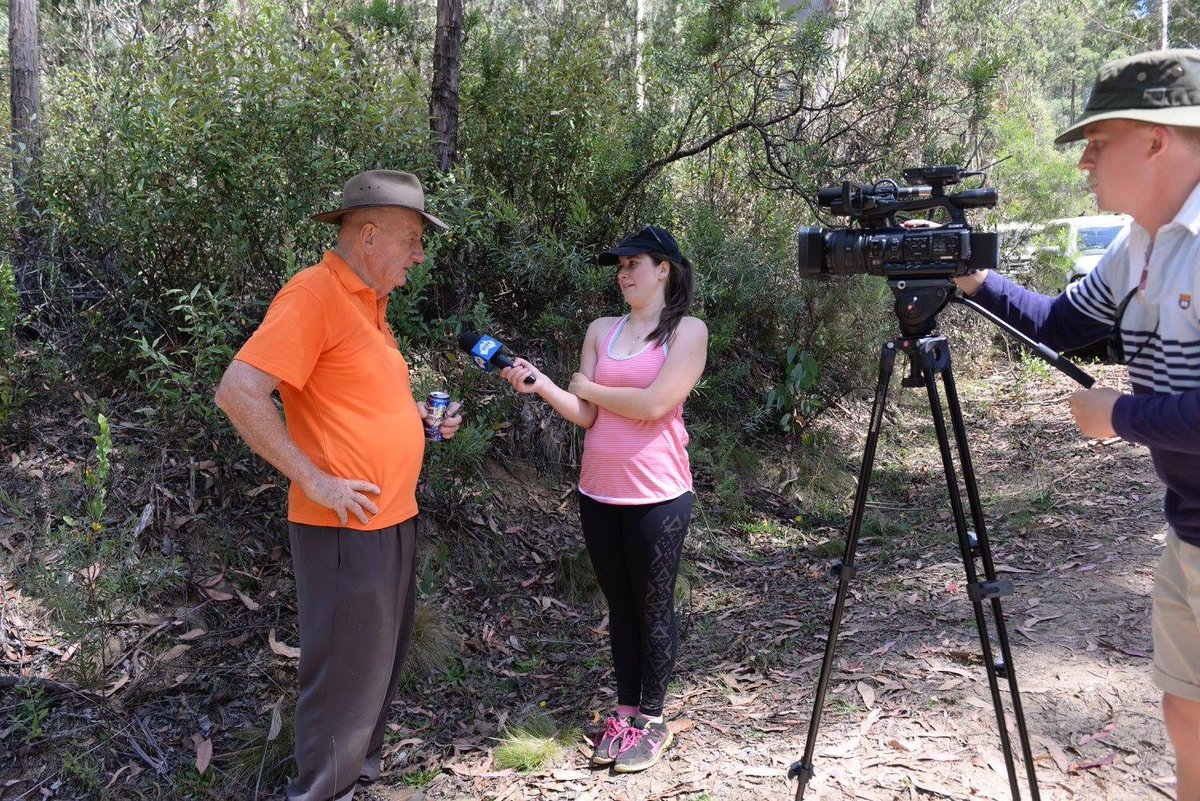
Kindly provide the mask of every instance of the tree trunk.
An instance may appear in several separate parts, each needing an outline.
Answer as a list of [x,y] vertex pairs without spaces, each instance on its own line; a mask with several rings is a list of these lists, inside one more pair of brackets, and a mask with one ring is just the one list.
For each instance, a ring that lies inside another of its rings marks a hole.
[[[848,61],[849,27],[843,19],[837,26],[831,29],[827,37],[828,44],[835,58],[832,70],[822,72],[816,79],[813,88],[813,96],[818,105],[823,104],[829,100],[835,88],[846,72]],[[818,14],[844,14],[850,6],[850,0],[781,0],[781,8],[784,12],[793,13],[797,23],[802,25],[807,20]]]
[[37,288],[37,269],[40,247],[34,224],[35,212],[30,192],[36,184],[40,150],[40,117],[37,0],[9,0],[9,46],[11,74],[12,168],[18,220],[15,278],[22,310],[28,310],[41,301]]
[[645,77],[643,73],[643,52],[645,45],[645,31],[647,17],[646,0],[636,0],[634,27],[634,53],[637,111],[644,111],[645,103]]
[[437,17],[430,102],[431,127],[435,138],[434,145],[437,164],[442,171],[451,170],[457,159],[457,133],[461,54],[463,35],[463,0],[437,0]]
[[[438,168],[444,172],[451,171],[457,160],[457,136],[461,54],[463,38],[463,0],[438,0],[430,102],[430,122],[434,140],[434,154]],[[446,260],[452,280],[446,300],[452,312],[462,312],[469,302],[469,270],[459,246],[455,246],[447,255]]]
[[918,28],[922,30],[927,30],[933,17],[933,0],[916,0],[915,7],[916,23]]

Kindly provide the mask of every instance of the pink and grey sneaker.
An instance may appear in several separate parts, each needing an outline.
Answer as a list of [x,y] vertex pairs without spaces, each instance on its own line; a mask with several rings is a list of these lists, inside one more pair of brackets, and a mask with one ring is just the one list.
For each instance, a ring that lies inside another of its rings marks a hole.
[[660,760],[664,751],[672,742],[673,736],[665,722],[652,722],[640,714],[622,733],[613,770],[618,773],[631,773],[648,769]]
[[617,758],[623,733],[630,727],[632,719],[628,717],[613,715],[606,720],[604,728],[598,735],[590,762],[595,766],[605,766],[612,765]]

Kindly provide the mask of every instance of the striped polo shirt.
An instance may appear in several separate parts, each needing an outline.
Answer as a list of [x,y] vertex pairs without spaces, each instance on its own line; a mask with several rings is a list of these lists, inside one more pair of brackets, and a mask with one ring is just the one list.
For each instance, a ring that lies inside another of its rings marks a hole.
[[[636,420],[599,408],[596,419],[585,435],[579,488],[581,493],[599,502],[616,505],[637,505],[672,500],[692,489],[692,478],[687,450],[688,438],[680,404],[663,417],[652,421]],[[601,342],[593,380],[603,386],[647,389],[659,375],[666,358],[668,348],[650,342],[640,351],[625,358],[612,354],[612,344],[628,319],[627,315],[619,320]]]
[[1133,392],[1118,399],[1112,413],[1113,428],[1123,439],[1148,446],[1158,476],[1165,484],[1164,515],[1183,541],[1200,547],[1200,305],[1200,189],[1198,185],[1172,221],[1160,228],[1152,241],[1148,232],[1136,222],[1113,242],[1090,274],[1053,299],[1019,287],[992,270],[974,299],[1039,341],[1059,350],[1082,346],[1103,337],[1112,325],[1121,299],[1134,290],[1119,323]]

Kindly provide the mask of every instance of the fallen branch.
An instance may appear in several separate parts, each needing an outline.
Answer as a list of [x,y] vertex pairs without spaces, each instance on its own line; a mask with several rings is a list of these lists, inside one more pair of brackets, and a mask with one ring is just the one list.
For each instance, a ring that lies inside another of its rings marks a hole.
[[0,675],[0,689],[5,689],[23,685],[52,692],[67,694],[77,694],[91,696],[89,692],[74,686],[65,684],[53,680],[38,677],[24,676]]

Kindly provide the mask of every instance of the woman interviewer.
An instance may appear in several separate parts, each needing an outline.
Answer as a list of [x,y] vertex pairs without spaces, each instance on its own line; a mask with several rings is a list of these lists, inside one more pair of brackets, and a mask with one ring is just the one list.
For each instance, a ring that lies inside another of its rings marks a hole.
[[[580,522],[591,560],[609,607],[609,633],[617,684],[617,708],[607,720],[591,759],[594,765],[612,765],[616,772],[637,772],[656,764],[673,738],[663,718],[665,696],[679,647],[673,592],[692,507],[692,479],[681,407],[705,368],[708,334],[704,322],[688,315],[693,299],[694,271],[668,230],[648,225],[598,257],[601,264],[616,265],[616,279],[630,312],[621,317],[601,317],[588,326],[578,368],[565,391],[522,358],[500,373],[520,393],[536,393],[566,420],[586,429],[579,487]],[[523,380],[532,374],[536,380],[527,386]]]

